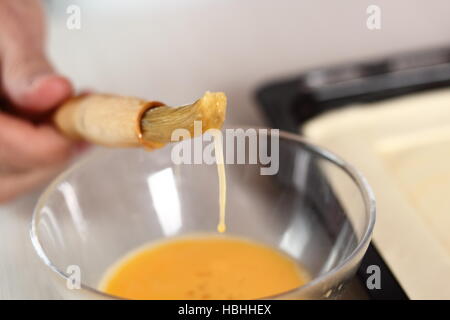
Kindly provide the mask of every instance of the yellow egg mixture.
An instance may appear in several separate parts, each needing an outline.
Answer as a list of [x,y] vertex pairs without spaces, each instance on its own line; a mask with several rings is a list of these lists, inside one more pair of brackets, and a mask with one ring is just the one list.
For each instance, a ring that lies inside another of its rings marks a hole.
[[100,287],[102,291],[117,296],[132,299],[251,299],[267,297],[293,289],[304,284],[309,280],[309,276],[298,264],[295,260],[277,250],[259,243],[235,237],[210,235],[168,240],[139,250],[129,255],[110,270],[106,275]]

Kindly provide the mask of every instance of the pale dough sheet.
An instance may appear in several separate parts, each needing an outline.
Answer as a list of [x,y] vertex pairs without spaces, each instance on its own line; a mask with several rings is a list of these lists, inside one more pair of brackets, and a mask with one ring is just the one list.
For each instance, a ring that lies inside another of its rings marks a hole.
[[330,112],[312,120],[303,127],[303,133],[313,141],[335,152],[353,165],[365,175],[375,192],[377,200],[377,221],[374,233],[374,241],[410,298],[417,299],[450,298],[450,90],[446,89],[398,98],[362,106],[355,105],[338,111]]

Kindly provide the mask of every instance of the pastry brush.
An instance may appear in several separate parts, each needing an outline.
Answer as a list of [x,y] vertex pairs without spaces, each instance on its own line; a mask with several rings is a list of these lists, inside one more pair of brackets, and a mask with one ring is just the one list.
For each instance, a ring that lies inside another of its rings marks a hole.
[[202,133],[212,128],[220,129],[224,121],[226,109],[226,95],[220,92],[214,93],[206,92],[203,97],[192,104],[178,107],[169,107],[160,102],[143,100],[138,98],[106,94],[88,94],[75,97],[69,100],[58,109],[54,116],[54,122],[61,132],[67,136],[76,139],[111,147],[137,147],[142,146],[152,149],[160,147],[170,142],[173,131],[177,129],[187,129],[194,137],[194,121],[202,121]]

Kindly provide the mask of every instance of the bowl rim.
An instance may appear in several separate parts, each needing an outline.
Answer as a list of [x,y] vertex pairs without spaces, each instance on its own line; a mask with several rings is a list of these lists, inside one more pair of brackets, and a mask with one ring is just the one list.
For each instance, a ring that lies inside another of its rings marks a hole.
[[[364,255],[371,238],[376,219],[376,202],[374,192],[363,175],[351,165],[328,149],[310,141],[306,138],[297,134],[277,129],[260,126],[225,126],[224,129],[263,129],[267,130],[267,135],[275,134],[280,138],[293,141],[301,144],[302,146],[342,169],[352,180],[356,184],[364,202],[364,208],[367,221],[364,232],[357,245],[348,256],[331,269],[318,276],[301,286],[270,296],[258,298],[258,299],[281,299],[285,296],[296,294],[306,293],[307,291],[326,283],[337,276],[341,275],[354,265],[359,263],[357,260],[360,254]],[[45,265],[53,272],[62,279],[66,281],[70,279],[69,275],[56,267],[48,257],[39,239],[37,228],[40,218],[40,213],[45,204],[46,200],[60,182],[69,174],[97,155],[99,150],[97,150],[77,161],[63,171],[47,186],[39,197],[33,211],[29,233],[32,244],[36,253]],[[101,298],[112,299],[129,300],[128,299],[103,292],[81,282],[79,290],[84,290]],[[259,130],[258,135],[261,134]]]

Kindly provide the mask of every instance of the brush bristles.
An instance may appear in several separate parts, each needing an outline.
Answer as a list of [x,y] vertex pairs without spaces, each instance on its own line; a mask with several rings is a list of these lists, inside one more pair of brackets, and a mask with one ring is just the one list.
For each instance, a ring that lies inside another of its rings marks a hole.
[[146,141],[161,143],[168,143],[172,141],[171,137],[174,130],[182,128],[189,130],[192,138],[194,135],[194,121],[202,121],[202,133],[211,128],[220,129],[225,119],[226,105],[226,98],[225,94],[220,92],[216,93],[207,92],[203,97],[191,105],[179,107],[168,107],[164,106],[149,109],[142,117],[141,123],[143,138]]

